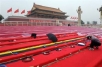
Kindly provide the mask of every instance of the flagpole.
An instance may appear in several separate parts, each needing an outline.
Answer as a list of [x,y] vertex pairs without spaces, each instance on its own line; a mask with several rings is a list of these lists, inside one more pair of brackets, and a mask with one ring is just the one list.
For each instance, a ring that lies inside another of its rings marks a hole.
[[12,15],[12,10],[11,12],[11,17]]
[[19,8],[18,10],[18,17],[19,15]]
[[12,15],[12,10],[11,12],[11,17]]
[[19,15],[19,8],[18,10],[18,17]]

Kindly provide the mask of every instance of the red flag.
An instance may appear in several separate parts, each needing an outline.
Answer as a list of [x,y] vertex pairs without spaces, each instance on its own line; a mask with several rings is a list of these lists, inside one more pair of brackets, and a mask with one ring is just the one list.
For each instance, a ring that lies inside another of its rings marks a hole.
[[18,13],[19,11],[19,9],[18,9],[14,11],[14,13]]
[[12,8],[11,8],[7,10],[7,13],[12,12]]
[[78,19],[78,17],[75,18]]
[[25,11],[24,9],[21,13],[21,14],[25,13]]
[[27,11],[27,15],[31,14],[31,11]]
[[76,17],[73,17],[73,19],[76,19]]
[[69,18],[72,19],[72,17]]
[[72,19],[73,19],[73,17],[69,18]]

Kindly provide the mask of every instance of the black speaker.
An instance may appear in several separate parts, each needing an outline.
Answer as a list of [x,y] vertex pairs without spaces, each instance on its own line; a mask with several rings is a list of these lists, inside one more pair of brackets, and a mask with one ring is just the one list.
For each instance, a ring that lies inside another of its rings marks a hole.
[[31,37],[36,38],[37,33],[36,35],[36,33],[32,33],[31,36]]
[[50,40],[53,42],[57,42],[58,40],[56,36],[54,34],[50,33],[48,34],[47,35],[47,36],[49,39]]

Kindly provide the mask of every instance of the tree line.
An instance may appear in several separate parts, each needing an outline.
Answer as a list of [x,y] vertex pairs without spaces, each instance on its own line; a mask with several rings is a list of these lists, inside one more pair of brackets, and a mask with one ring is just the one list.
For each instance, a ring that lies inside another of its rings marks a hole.
[[4,18],[0,13],[0,20],[1,22]]

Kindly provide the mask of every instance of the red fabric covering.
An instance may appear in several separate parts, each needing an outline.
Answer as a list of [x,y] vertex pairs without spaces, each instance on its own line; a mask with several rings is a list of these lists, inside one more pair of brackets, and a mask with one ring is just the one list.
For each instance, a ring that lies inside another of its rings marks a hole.
[[59,38],[58,41],[66,40],[78,38],[83,37],[85,36],[70,36],[68,37]]
[[[42,44],[51,43],[51,41],[49,40],[40,40],[42,41],[30,42],[22,44],[9,46],[5,46],[1,48],[0,47],[0,52],[11,50],[20,49],[18,48],[23,48],[27,47],[34,46]],[[58,41],[62,41],[63,40],[75,38],[79,37],[83,37],[81,36],[71,36],[69,37],[59,38]]]
[[[19,40],[28,39],[32,39],[32,37],[15,37],[13,38],[4,38],[0,39],[1,43],[3,40],[3,42],[11,40]],[[42,36],[37,36],[37,38],[42,38],[47,36],[44,35]]]
[[[33,61],[26,63],[25,63],[20,60],[20,61],[8,64],[7,63],[7,67],[24,67],[37,66],[39,65],[40,67],[42,65],[50,62],[56,60],[57,57],[57,59],[62,57],[65,56],[69,55],[71,53],[78,51],[80,49],[86,48],[84,47],[76,46],[75,48],[71,48],[67,47],[63,49],[61,50],[63,51],[52,51],[49,55],[45,55],[41,54],[33,57],[35,59]],[[18,66],[18,64],[19,64],[19,65]],[[57,65],[57,67],[58,67],[58,66]],[[66,67],[66,66],[65,65],[65,67]]]
[[[0,39],[1,42],[8,42],[10,40],[23,40],[28,39],[32,39],[32,37],[17,37],[13,38],[4,38]],[[43,38],[47,36],[39,36],[34,40],[42,39]],[[33,37],[33,39],[34,39],[34,38]]]
[[[31,39],[31,37],[17,37],[13,38],[4,38],[0,39],[0,42],[5,42],[11,40],[20,40],[27,39]],[[77,33],[66,33],[66,36],[78,36]],[[57,38],[58,37],[63,37],[65,35],[62,33],[60,34],[55,34]],[[37,38],[48,37],[45,35],[41,36],[38,36]]]
[[2,59],[0,62],[1,63],[2,62],[9,61],[9,60],[21,58],[21,57],[26,56],[37,54],[38,54],[44,51],[53,50],[56,48],[62,47],[65,46],[72,45],[73,43],[73,46],[75,42],[68,42],[70,43],[59,44],[54,46],[46,47],[48,48],[43,48],[39,49],[26,52],[15,55],[17,56],[13,55],[12,55],[0,58]]
[[0,58],[1,59],[3,60],[0,60],[0,64],[2,62],[8,61],[13,59],[17,59],[22,57],[25,56],[34,55],[40,53],[44,51],[53,50],[56,48],[64,46],[66,46],[66,44],[60,44],[58,45],[45,48],[43,48],[39,49],[26,52],[21,53],[16,55],[12,55]]
[[100,56],[96,58],[96,59],[86,66],[87,67],[102,67],[102,53]]
[[98,67],[102,67],[102,60],[95,66]]
[[9,41],[10,40],[15,40],[13,39],[17,40],[21,39],[32,38],[30,37],[18,37],[14,38],[4,38],[0,39],[1,42]]
[[39,36],[35,39],[31,37],[21,37],[9,38],[4,38],[0,39],[0,42],[7,42],[11,40],[18,40],[16,41],[23,40],[27,40],[25,39],[29,40],[28,39],[40,40],[45,38],[46,40],[47,36]]
[[[97,60],[95,59],[99,57],[101,58],[102,56],[100,57],[101,53],[102,51],[102,47],[101,45],[100,49],[92,51],[91,51],[87,49],[83,51],[68,58],[67,58],[64,60],[58,62],[47,67],[85,67],[89,64],[92,64],[87,67],[90,67],[102,67],[101,64],[102,66],[102,64],[99,63],[97,66]],[[94,66],[94,64],[92,63],[96,62],[96,65]],[[98,58],[98,60],[99,60],[99,59]],[[101,62],[102,62],[102,61],[101,60]]]
[[39,45],[49,43],[52,41],[48,40],[43,40],[41,41],[35,41],[37,42],[33,41],[35,42],[30,42],[22,44],[9,46],[5,46],[1,48],[0,47],[0,52],[11,50],[13,50],[21,48],[26,48],[27,47]]
[[11,45],[20,43],[29,42],[41,40],[47,40],[49,38],[46,37],[42,37],[44,38],[39,38],[33,39],[35,38],[30,38],[22,40],[20,40],[12,42],[5,42],[1,44],[0,43],[1,46],[6,45]]

